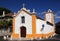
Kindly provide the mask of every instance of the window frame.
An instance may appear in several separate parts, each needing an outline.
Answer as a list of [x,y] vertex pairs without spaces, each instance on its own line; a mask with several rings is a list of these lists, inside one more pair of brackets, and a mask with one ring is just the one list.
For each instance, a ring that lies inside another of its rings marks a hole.
[[21,16],[21,23],[25,23],[25,16]]

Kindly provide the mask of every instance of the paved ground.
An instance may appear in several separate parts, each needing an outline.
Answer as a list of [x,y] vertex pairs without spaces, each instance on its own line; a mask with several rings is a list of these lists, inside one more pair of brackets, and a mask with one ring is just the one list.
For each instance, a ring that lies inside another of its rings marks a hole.
[[[55,38],[57,39],[52,38],[51,39],[47,39],[39,40],[33,39],[35,40],[19,40],[22,41],[60,41],[60,39]],[[16,39],[15,41],[17,41]]]
[[[48,39],[44,39],[40,40],[39,39],[29,40],[18,40],[20,41],[60,41],[60,35],[56,35],[53,37]],[[7,41],[9,40],[4,40],[0,38],[0,41]],[[17,41],[17,40],[13,40],[16,41]]]
[[[56,39],[48,39],[44,40],[19,40],[22,41],[60,41],[60,40]],[[16,39],[15,41],[17,41]]]

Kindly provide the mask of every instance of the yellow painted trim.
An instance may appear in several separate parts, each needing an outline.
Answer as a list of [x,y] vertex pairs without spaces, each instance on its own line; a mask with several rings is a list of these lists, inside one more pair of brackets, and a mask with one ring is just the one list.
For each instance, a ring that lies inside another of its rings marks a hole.
[[19,38],[19,34],[16,34],[15,31],[15,16],[12,21],[12,37],[13,39],[16,38],[14,39]]
[[14,34],[15,28],[15,18],[13,18],[12,23],[12,30]]
[[26,34],[26,38],[31,39],[29,38],[34,38],[32,39],[37,38],[43,37],[42,36],[42,34],[35,34],[35,36],[32,34]]
[[33,34],[26,34],[26,38],[31,39],[29,38],[33,38],[32,35]]
[[[33,35],[33,34],[26,34],[26,38],[33,38],[34,39],[34,38],[39,38],[42,37],[42,34],[35,34]],[[35,36],[34,36],[35,35]]]
[[42,34],[42,36],[43,38],[50,37],[54,34],[55,34],[55,32],[51,32],[47,34]]
[[19,34],[17,34],[13,33],[12,36],[13,39],[19,38]]
[[32,15],[32,31],[33,37],[35,37],[36,31],[36,15]]
[[[33,38],[33,39],[36,38],[42,38],[51,37],[54,33],[55,35],[55,32],[51,32],[47,34],[26,34],[26,38],[30,39]],[[34,35],[35,35],[35,36],[34,37]]]
[[36,33],[35,38],[39,38],[42,37],[42,34],[37,34]]

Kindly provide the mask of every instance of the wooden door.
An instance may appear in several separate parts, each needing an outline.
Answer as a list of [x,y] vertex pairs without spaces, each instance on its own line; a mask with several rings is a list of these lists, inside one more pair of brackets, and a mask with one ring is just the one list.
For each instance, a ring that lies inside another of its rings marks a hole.
[[21,37],[26,37],[26,28],[22,26],[20,29],[21,31]]

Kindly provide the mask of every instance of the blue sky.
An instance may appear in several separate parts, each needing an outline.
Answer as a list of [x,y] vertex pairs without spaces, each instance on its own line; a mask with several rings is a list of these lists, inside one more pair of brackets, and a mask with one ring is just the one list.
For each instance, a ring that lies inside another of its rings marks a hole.
[[37,13],[38,16],[43,17],[44,17],[44,16],[43,12],[49,10],[47,9],[51,9],[54,13],[55,17],[55,23],[59,21],[60,21],[60,0],[0,0],[0,7],[4,7],[9,9],[12,10],[12,11],[17,13],[19,9],[20,10],[22,8],[22,4],[25,3],[25,6],[26,8],[31,10],[31,13],[33,9],[35,9]]

